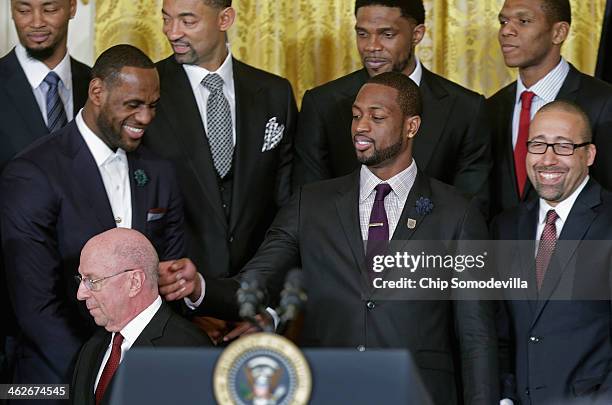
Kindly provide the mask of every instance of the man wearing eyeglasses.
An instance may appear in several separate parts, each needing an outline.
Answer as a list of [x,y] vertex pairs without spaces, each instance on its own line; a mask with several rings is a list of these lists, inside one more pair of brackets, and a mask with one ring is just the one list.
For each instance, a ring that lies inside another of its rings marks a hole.
[[610,260],[612,253],[608,240],[612,239],[612,195],[589,176],[589,168],[595,160],[596,152],[588,117],[580,107],[570,101],[555,101],[542,107],[531,122],[527,144],[526,173],[539,198],[523,204],[498,216],[492,224],[492,233],[495,239],[501,240],[499,258],[501,278],[519,277],[528,282],[529,289],[517,291],[505,290],[507,322],[501,322],[500,344],[503,403],[538,404],[583,403],[612,403],[612,338],[610,333],[612,326]]
[[158,257],[154,248],[144,235],[134,230],[122,228],[115,228],[100,234],[89,240],[81,252],[79,273],[76,277],[79,286],[76,299],[84,302],[96,324],[103,327],[83,347],[78,358],[71,388],[73,403],[82,405],[108,403],[110,399],[113,377],[126,352],[133,346],[155,347],[182,346],[211,346],[210,340],[194,325],[173,312],[167,304],[163,303],[157,288]]

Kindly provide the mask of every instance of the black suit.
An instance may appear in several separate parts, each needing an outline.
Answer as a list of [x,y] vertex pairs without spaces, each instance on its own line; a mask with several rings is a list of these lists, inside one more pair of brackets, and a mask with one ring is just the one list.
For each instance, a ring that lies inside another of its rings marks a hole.
[[[93,331],[93,323],[83,304],[76,301],[77,284],[73,278],[77,273],[81,248],[90,238],[116,226],[103,181],[94,158],[73,121],[60,131],[36,141],[7,165],[2,177],[2,239],[9,291],[21,332],[13,381],[21,383],[68,383],[72,374],[72,366],[80,347]],[[140,147],[135,152],[127,153],[132,203],[132,228],[142,232],[153,243],[161,259],[175,259],[183,256],[184,250],[182,203],[170,163],[159,159],[144,147]],[[144,185],[135,185],[134,170],[143,169],[149,181]],[[148,215],[153,208],[166,212],[162,217]]]
[[[570,70],[558,94],[556,99],[573,101],[584,109],[590,120],[593,132],[593,139],[597,149],[597,155],[591,173],[605,188],[612,189],[612,131],[612,86],[602,81],[582,73],[570,65]],[[521,200],[528,200],[535,197],[535,192],[527,180],[523,198],[519,198],[514,163],[512,140],[512,124],[513,114],[516,98],[516,81],[499,91],[487,100],[487,108],[493,124],[493,156],[494,160],[491,203],[493,215],[518,205]]]
[[509,322],[501,328],[503,361],[502,377],[504,396],[520,400],[520,404],[556,404],[568,401],[597,399],[606,404],[612,403],[612,311],[610,298],[612,291],[610,271],[612,254],[612,202],[612,194],[604,190],[595,180],[590,180],[577,198],[563,227],[539,293],[535,285],[535,243],[540,200],[530,201],[503,213],[494,220],[491,231],[495,239],[520,242],[506,242],[499,258],[502,279],[519,276],[530,284],[528,290],[506,291],[506,310]]
[[[490,135],[489,125],[485,113],[483,97],[423,68],[420,90],[423,103],[422,123],[413,145],[413,154],[417,163],[428,176],[455,186],[464,193],[487,198],[489,173],[491,168]],[[362,69],[306,92],[299,117],[295,145],[296,154],[294,172],[294,184],[299,185],[348,174],[359,166],[351,136],[352,105],[360,88],[369,78],[366,70]]]
[[[362,348],[406,348],[412,352],[423,376],[423,380],[436,404],[447,405],[459,403],[455,387],[462,374],[465,404],[491,404],[496,397],[496,348],[492,310],[488,304],[472,301],[436,301],[392,299],[389,291],[374,291],[365,274],[365,255],[359,221],[359,173],[346,176],[307,185],[294,194],[290,203],[281,209],[256,255],[235,279],[209,281],[201,311],[228,318],[236,316],[236,305],[231,292],[237,290],[240,277],[261,277],[271,297],[276,296],[287,270],[295,266],[302,266],[308,298],[301,341],[304,346]],[[487,237],[486,225],[475,205],[470,204],[451,187],[419,173],[407,200],[393,237],[403,247],[405,241],[448,241],[460,239],[482,239]],[[429,198],[435,206],[430,214],[418,214],[414,205],[419,197]],[[416,226],[413,230],[406,226],[408,218],[416,219]],[[464,360],[455,365],[454,356],[460,354]],[[455,331],[460,338],[458,344],[453,338]]]
[[[211,346],[211,342],[198,328],[175,313],[165,303],[160,308],[135,341],[131,348],[138,347],[202,347]],[[95,405],[94,387],[97,375],[101,366],[104,355],[109,345],[112,334],[103,329],[99,329],[97,333],[85,343],[78,357],[71,386],[71,397],[72,403],[80,405]],[[103,404],[110,403],[114,378],[110,383],[101,402]],[[151,383],[164,383],[161,381],[152,381]],[[168,387],[172,389],[179,387]]]
[[[184,195],[186,224],[189,238],[188,255],[207,276],[233,276],[254,254],[279,207],[288,201],[291,192],[290,185],[293,135],[296,117],[296,108],[292,90],[288,81],[266,72],[254,68],[233,59],[233,67],[236,107],[236,143],[233,160],[230,207],[224,207],[221,194],[229,192],[223,189],[213,166],[211,154],[202,120],[187,76],[182,66],[171,57],[157,64],[161,80],[161,99],[154,122],[148,129],[145,144],[159,154],[175,162],[180,187]],[[285,126],[283,140],[272,150],[262,152],[266,123],[274,117]]]

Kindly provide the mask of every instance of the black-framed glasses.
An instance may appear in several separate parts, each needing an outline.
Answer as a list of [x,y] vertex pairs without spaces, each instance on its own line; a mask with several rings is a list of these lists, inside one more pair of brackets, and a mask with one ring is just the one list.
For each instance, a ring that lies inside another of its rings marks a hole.
[[74,276],[76,281],[79,283],[83,283],[88,290],[96,292],[100,290],[102,285],[101,282],[105,280],[127,272],[137,270],[137,268],[132,268],[130,269],[126,269],[118,272],[109,276],[103,277],[96,279],[92,279],[85,277],[83,277],[79,274]]
[[548,147],[552,147],[553,151],[556,155],[565,156],[569,156],[574,154],[575,149],[583,147],[592,143],[590,142],[585,142],[578,144],[568,142],[552,143],[548,143],[537,141],[527,141],[527,152],[534,154],[545,154],[548,149]]

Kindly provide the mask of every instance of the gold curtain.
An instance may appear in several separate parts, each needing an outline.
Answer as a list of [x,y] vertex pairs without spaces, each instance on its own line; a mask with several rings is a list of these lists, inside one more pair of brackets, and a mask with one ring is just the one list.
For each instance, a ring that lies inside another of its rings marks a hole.
[[[361,67],[355,44],[354,23],[354,0],[234,0],[234,7],[237,12],[237,19],[230,33],[233,54],[245,62],[288,78],[292,82],[298,101],[306,90]],[[497,16],[504,0],[425,0],[427,34],[416,50],[423,64],[433,71],[476,91],[489,95],[515,78],[516,71],[505,68],[497,40]],[[96,0],[95,55],[117,43],[131,43],[141,48],[156,61],[170,54],[170,49],[161,31],[161,0]],[[606,0],[572,0],[573,21],[570,38],[564,46],[563,55],[581,70],[590,74],[594,72],[602,20]]]

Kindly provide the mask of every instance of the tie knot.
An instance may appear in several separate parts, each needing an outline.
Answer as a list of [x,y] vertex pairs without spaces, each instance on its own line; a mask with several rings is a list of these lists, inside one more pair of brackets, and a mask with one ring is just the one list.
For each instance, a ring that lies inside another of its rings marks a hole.
[[202,85],[212,92],[220,91],[222,88],[223,84],[223,80],[218,74],[214,73],[215,74],[208,74],[202,81]]
[[61,79],[59,77],[55,72],[51,71],[46,76],[43,81],[49,85],[51,87],[56,87]]
[[115,347],[119,346],[120,347],[124,339],[124,337],[120,334],[122,333],[117,332],[116,334],[115,332],[113,339],[112,346]]
[[391,187],[389,184],[385,183],[381,183],[375,187],[376,193],[375,197],[375,201],[384,201],[385,197],[391,192]]
[[556,211],[551,209],[551,210],[548,211],[546,215],[546,224],[549,225],[554,224],[555,222],[558,218]]
[[530,91],[523,91],[520,96],[521,100],[521,104],[523,109],[531,109],[531,107],[532,101],[535,95],[535,93]]

